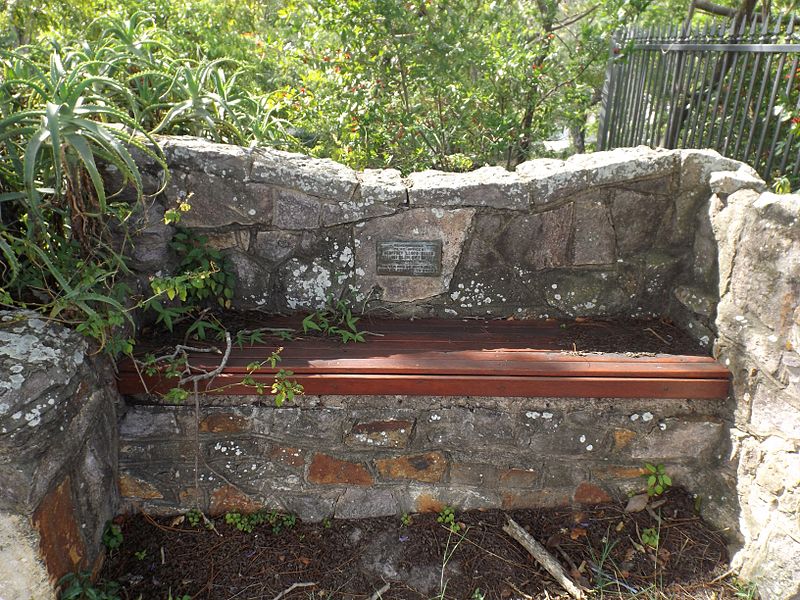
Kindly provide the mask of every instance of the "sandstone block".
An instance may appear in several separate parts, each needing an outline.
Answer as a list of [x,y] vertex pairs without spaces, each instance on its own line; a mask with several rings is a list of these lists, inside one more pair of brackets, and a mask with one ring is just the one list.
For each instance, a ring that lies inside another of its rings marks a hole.
[[426,171],[410,174],[409,202],[412,207],[440,206],[471,207],[486,206],[496,208],[523,210],[528,209],[528,194],[522,182],[517,175],[500,167],[484,167],[467,173],[447,173],[439,171]]
[[[356,230],[355,247],[355,272],[358,277],[356,283],[360,294],[365,297],[376,284],[383,290],[382,299],[391,302],[405,302],[425,299],[447,292],[474,214],[474,209],[462,209],[446,210],[438,208],[408,210],[398,214],[368,221],[365,226]],[[416,240],[442,241],[441,275],[433,277],[418,277],[379,275],[376,266],[377,245],[378,241],[411,241]]]
[[609,502],[612,500],[611,496],[602,488],[594,484],[587,482],[582,482],[575,490],[573,497],[574,503],[591,505],[592,504],[599,504]]
[[432,483],[441,481],[447,466],[447,459],[440,452],[429,452],[427,453],[376,460],[375,465],[380,476],[385,479],[404,480],[411,480]]
[[210,495],[209,512],[210,516],[219,516],[231,511],[237,511],[243,513],[251,513],[256,512],[264,507],[261,503],[253,499],[242,491],[234,486],[230,485],[225,485],[214,490]]
[[318,453],[313,456],[307,478],[309,483],[369,486],[373,484],[373,478],[362,464],[339,459],[322,453]]
[[191,206],[190,210],[182,214],[180,224],[185,227],[194,228],[218,228],[236,224],[241,225],[269,224],[272,220],[275,190],[269,186],[250,182],[246,184],[196,172],[184,173],[176,172],[168,184],[163,193],[168,208],[173,208],[184,201]]
[[533,205],[542,205],[594,187],[615,184],[649,178],[655,179],[670,175],[677,166],[677,152],[671,151],[647,149],[640,147],[613,150],[573,156],[565,161],[558,161],[543,159],[525,162],[516,167],[516,172],[527,185]]
[[201,138],[186,136],[174,136],[158,138],[169,166],[179,168],[188,171],[195,171],[240,182],[247,181],[250,168],[251,158],[249,150],[238,146],[217,143]]
[[359,183],[355,172],[347,167],[328,159],[318,159],[300,154],[286,152],[269,148],[257,148],[253,153],[253,163],[250,176],[251,180],[302,192],[310,196],[335,200],[347,200],[351,199]]
[[76,508],[73,503],[71,483],[68,476],[63,482],[46,495],[33,515],[33,524],[40,537],[39,551],[50,575],[51,581],[55,582],[66,574],[86,568],[88,552],[76,518]]
[[399,171],[392,169],[367,169],[356,174],[361,184],[352,198],[340,199],[335,202],[325,204],[322,208],[321,222],[323,226],[327,226],[364,220],[396,213],[400,207],[407,204],[407,190]]

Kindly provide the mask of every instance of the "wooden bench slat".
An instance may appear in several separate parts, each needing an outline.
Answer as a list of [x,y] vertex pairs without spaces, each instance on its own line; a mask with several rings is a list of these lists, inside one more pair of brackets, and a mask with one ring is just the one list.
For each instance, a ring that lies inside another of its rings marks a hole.
[[[320,395],[410,395],[433,396],[562,397],[675,398],[722,399],[728,395],[728,380],[712,379],[686,379],[607,377],[536,377],[419,375],[377,374],[294,374],[293,379],[304,386],[305,394]],[[216,379],[205,393],[235,395],[254,395],[254,387],[241,385],[242,375],[225,373]],[[138,379],[128,374],[119,381],[119,391],[124,394],[143,393],[143,388]],[[173,386],[168,380],[145,378],[150,392],[165,393]],[[254,380],[269,386],[273,380],[268,374],[260,373],[253,376]]]
[[[270,339],[268,343],[233,349],[223,374],[214,381],[217,388],[233,383],[234,387],[224,390],[225,394],[252,393],[252,389],[239,384],[250,363],[262,361],[280,345],[285,346],[278,367],[293,371],[292,378],[303,384],[308,394],[364,394],[546,396],[725,398],[728,392],[729,371],[711,357],[691,355],[634,355],[619,353],[577,353],[563,350],[564,340],[570,338],[559,327],[541,322],[507,321],[395,321],[385,320],[361,324],[382,336],[369,336],[367,343],[343,345],[334,339],[308,336],[285,342]],[[121,362],[119,388],[122,393],[142,393],[144,387],[132,361]],[[192,366],[212,371],[219,363],[220,355],[196,353],[190,356]],[[146,386],[152,391],[167,391],[175,383],[148,377]],[[277,369],[264,367],[254,374],[256,380],[269,385]],[[297,327],[299,322],[284,319],[284,323]],[[269,326],[282,326],[280,322],[270,322]]]

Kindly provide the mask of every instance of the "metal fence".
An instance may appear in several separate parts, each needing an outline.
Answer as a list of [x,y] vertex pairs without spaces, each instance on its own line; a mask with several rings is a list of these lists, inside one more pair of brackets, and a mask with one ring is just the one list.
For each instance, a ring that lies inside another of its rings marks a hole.
[[714,148],[722,154],[750,164],[767,180],[784,175],[796,180],[800,166],[800,40],[794,18],[776,17],[735,25],[731,22],[709,23],[699,30],[680,27],[647,30],[635,29],[619,33],[614,40],[606,78],[598,134],[599,150],[642,144],[670,148]]

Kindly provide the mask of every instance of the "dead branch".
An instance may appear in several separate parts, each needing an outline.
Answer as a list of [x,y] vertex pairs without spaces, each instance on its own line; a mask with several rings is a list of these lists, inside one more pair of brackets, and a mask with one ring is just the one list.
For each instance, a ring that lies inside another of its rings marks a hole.
[[583,591],[576,585],[556,559],[537,541],[529,534],[517,523],[513,519],[509,518],[508,523],[502,527],[504,531],[524,547],[539,564],[543,566],[554,579],[574,598],[581,600],[585,598]]
[[293,584],[289,587],[281,592],[272,599],[274,600],[279,600],[297,588],[312,587],[318,584],[315,582],[299,582]]
[[380,600],[385,593],[390,589],[390,585],[391,584],[387,583],[386,584],[376,591],[369,599],[370,600]]

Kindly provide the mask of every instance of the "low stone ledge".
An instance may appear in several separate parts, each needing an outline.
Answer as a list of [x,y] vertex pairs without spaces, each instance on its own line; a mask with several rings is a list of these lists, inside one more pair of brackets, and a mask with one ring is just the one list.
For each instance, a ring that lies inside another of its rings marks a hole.
[[[700,478],[715,471],[726,446],[718,413],[727,402],[638,399],[617,400],[524,398],[519,400],[468,398],[469,406],[429,407],[452,399],[417,397],[384,397],[382,408],[366,408],[359,397],[352,397],[348,407],[277,408],[268,406],[202,407],[198,428],[201,452],[199,503],[202,509],[220,506],[220,489],[225,485],[224,497],[233,503],[239,497],[263,507],[294,506],[301,518],[382,516],[398,511],[434,510],[446,504],[460,509],[549,506],[559,502],[591,503],[643,487],[643,461],[664,463],[671,473],[691,473]],[[122,423],[121,486],[128,500],[162,513],[181,512],[194,503],[194,408],[179,406],[130,406]],[[709,490],[712,506],[720,502],[716,488]],[[327,405],[328,396],[314,400]]]

